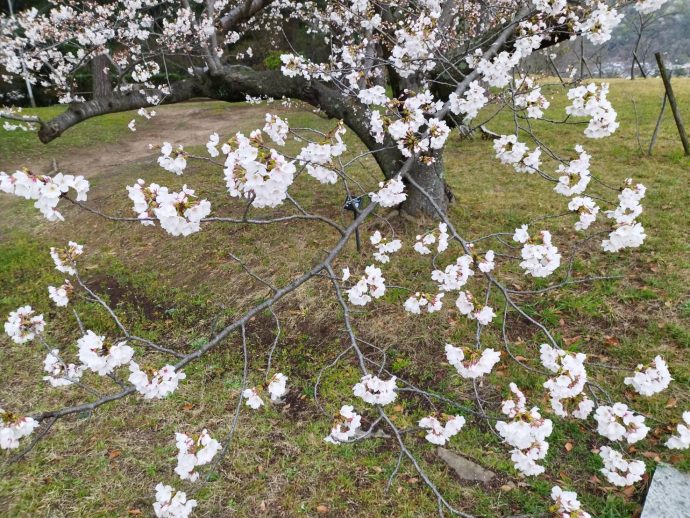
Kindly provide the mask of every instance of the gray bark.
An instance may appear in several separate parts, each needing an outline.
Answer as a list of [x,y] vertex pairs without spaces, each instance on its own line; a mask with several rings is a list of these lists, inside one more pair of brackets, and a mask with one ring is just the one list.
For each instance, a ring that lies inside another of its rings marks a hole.
[[106,98],[112,96],[112,87],[108,71],[110,64],[108,56],[104,54],[98,54],[91,61],[92,85],[92,99]]
[[440,220],[438,210],[445,214],[452,197],[450,190],[444,180],[445,173],[442,152],[434,153],[435,162],[429,166],[419,163],[413,165],[409,173],[412,178],[425,192],[420,191],[412,185],[407,186],[406,191],[408,196],[405,202],[401,205],[400,210],[414,217],[425,216]]

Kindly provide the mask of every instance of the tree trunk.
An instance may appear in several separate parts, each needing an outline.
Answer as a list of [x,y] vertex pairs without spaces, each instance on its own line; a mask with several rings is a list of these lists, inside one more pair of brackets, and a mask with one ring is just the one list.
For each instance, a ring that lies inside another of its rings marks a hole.
[[[440,219],[439,210],[445,215],[452,196],[449,188],[444,180],[444,165],[442,151],[434,153],[435,162],[429,166],[420,163],[414,164],[409,173],[414,183],[408,182],[406,188],[407,198],[400,207],[401,211],[414,217],[426,216],[435,219]],[[423,189],[424,193],[419,190],[414,184],[416,184]]]
[[110,64],[108,56],[104,54],[100,54],[91,59],[92,85],[92,99],[99,99],[112,96],[112,87],[108,71]]

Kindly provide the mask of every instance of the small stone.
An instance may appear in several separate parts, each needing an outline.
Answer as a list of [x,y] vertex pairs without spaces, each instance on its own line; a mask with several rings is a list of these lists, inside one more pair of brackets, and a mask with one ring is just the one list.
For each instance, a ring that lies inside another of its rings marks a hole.
[[447,464],[452,468],[461,479],[471,481],[476,481],[486,483],[492,480],[495,475],[494,473],[471,461],[440,446],[437,451],[437,455]]
[[642,512],[641,518],[677,518],[690,516],[690,474],[681,472],[667,464],[659,464],[655,470]]

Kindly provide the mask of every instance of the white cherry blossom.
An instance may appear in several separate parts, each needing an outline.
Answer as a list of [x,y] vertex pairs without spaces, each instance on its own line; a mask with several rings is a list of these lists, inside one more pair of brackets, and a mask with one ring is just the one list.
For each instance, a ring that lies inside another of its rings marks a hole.
[[72,294],[74,289],[72,285],[69,280],[65,280],[63,284],[59,287],[49,286],[48,289],[50,299],[54,302],[56,306],[61,307],[66,306],[69,302],[69,298]]
[[353,406],[349,405],[343,405],[335,419],[329,435],[324,438],[325,441],[335,445],[347,442],[354,438],[360,430],[361,424],[361,416],[356,413]]
[[71,276],[76,275],[76,261],[79,256],[83,254],[83,245],[80,245],[75,242],[70,241],[66,247],[59,249],[52,247],[50,249],[50,254],[55,264],[56,269],[61,272]]
[[375,193],[369,193],[372,202],[378,203],[383,207],[394,207],[400,204],[407,199],[407,195],[404,191],[405,187],[399,175],[387,181],[379,183],[379,191]]
[[645,470],[645,466],[644,462],[637,460],[631,461],[627,461],[620,452],[614,450],[606,445],[600,448],[599,456],[603,459],[604,467],[600,470],[605,476],[608,481],[614,485],[622,487],[629,486],[641,480]]
[[271,400],[275,402],[281,400],[283,396],[287,393],[287,383],[288,377],[281,373],[276,373],[271,379],[268,384],[267,389],[269,393]]
[[450,439],[460,431],[465,424],[465,418],[459,415],[453,416],[446,416],[446,423],[444,424],[434,415],[422,418],[418,423],[421,428],[429,430],[425,437],[430,443],[442,446],[446,444]]
[[40,425],[37,421],[30,417],[21,417],[0,408],[0,449],[6,450],[18,448],[20,439],[28,436]]
[[173,487],[159,483],[156,487],[156,501],[153,505],[155,516],[158,518],[188,518],[197,504],[196,500],[187,500],[186,493],[180,491],[176,491]]
[[560,486],[553,486],[551,492],[551,497],[554,502],[555,514],[555,518],[591,518],[591,515],[583,510],[577,496],[577,493],[573,491],[564,491]]
[[652,396],[665,390],[669,385],[672,379],[666,363],[661,356],[656,356],[650,365],[645,367],[641,364],[637,366],[635,374],[631,377],[627,377],[623,380],[626,385],[630,385],[640,394],[646,396]]
[[690,411],[686,411],[682,413],[683,422],[677,425],[676,430],[676,435],[671,436],[665,443],[666,447],[673,449],[686,449],[690,448]]
[[468,379],[474,379],[479,378],[491,372],[493,368],[500,360],[500,352],[496,351],[492,348],[488,348],[481,351],[476,350],[472,351],[468,351],[462,348],[458,348],[450,344],[446,344],[445,349],[446,357],[449,363],[456,368],[461,377]]
[[23,344],[33,340],[44,332],[45,324],[43,315],[37,315],[31,306],[26,305],[21,307],[14,311],[10,312],[8,319],[4,325],[5,332],[12,340],[15,344]]
[[395,400],[397,395],[396,390],[396,377],[394,376],[386,381],[381,379],[376,376],[368,374],[362,377],[359,383],[355,384],[353,388],[353,394],[368,403],[374,405],[386,405],[391,403]]
[[628,409],[627,405],[620,403],[616,403],[611,406],[600,406],[596,409],[594,417],[598,424],[597,432],[601,435],[613,441],[625,439],[630,445],[645,438],[649,430],[645,423],[645,417],[635,413]]
[[97,335],[92,330],[87,330],[85,334],[77,342],[79,359],[86,368],[102,376],[110,374],[117,368],[127,364],[131,361],[134,354],[134,350],[125,341],[112,345],[106,342],[105,337]]
[[220,450],[221,446],[217,440],[213,439],[207,430],[203,429],[199,436],[189,436],[183,433],[175,433],[176,445],[178,450],[177,459],[178,463],[174,473],[178,474],[181,480],[188,480],[192,482],[198,480],[199,474],[196,468],[209,463]]
[[44,360],[44,370],[49,374],[43,377],[43,381],[48,381],[52,387],[62,387],[72,385],[80,380],[85,369],[83,365],[77,366],[72,363],[67,364],[62,361],[58,349],[52,349],[46,356]]
[[167,365],[157,370],[149,369],[141,370],[137,362],[131,361],[129,365],[130,374],[128,379],[136,388],[139,393],[144,396],[144,399],[159,399],[167,396],[176,390],[180,381],[186,378],[185,373],[180,371],[178,373],[172,365]]

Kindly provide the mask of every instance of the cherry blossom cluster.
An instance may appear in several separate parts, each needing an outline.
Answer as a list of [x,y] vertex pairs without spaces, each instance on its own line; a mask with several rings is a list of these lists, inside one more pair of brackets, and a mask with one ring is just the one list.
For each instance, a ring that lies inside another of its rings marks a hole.
[[539,119],[543,117],[544,111],[549,108],[550,103],[542,93],[541,88],[530,76],[524,76],[519,82],[514,97],[514,105],[516,109],[525,110],[529,118]]
[[641,480],[645,472],[645,466],[644,462],[639,460],[629,461],[625,459],[621,453],[607,446],[603,446],[600,450],[599,455],[604,463],[604,467],[600,470],[605,476],[608,481],[614,485],[622,487],[629,486]]
[[267,113],[265,116],[265,124],[263,128],[264,133],[266,133],[273,142],[280,146],[284,146],[289,133],[289,126],[286,120],[281,119],[279,116]]
[[492,271],[495,267],[495,252],[492,250],[488,250],[482,259],[478,261],[477,266],[480,271],[484,273],[488,273]]
[[586,230],[591,224],[595,222],[600,209],[595,202],[590,197],[584,196],[577,196],[572,198],[568,205],[568,209],[578,213],[579,219],[575,224],[575,229],[579,231]]
[[[279,402],[287,392],[287,383],[288,377],[281,373],[274,374],[265,387],[269,394],[270,400],[274,402]],[[246,399],[246,405],[255,410],[259,409],[265,403],[261,397],[261,393],[264,387],[254,387],[245,389],[242,394],[243,398]]]
[[567,95],[572,104],[566,107],[566,113],[573,116],[590,117],[590,121],[584,132],[585,136],[596,139],[609,136],[615,132],[619,125],[616,119],[617,113],[607,98],[609,89],[609,85],[605,83],[598,85],[594,83],[589,83],[569,90]]
[[551,235],[549,231],[541,231],[538,240],[532,240],[528,233],[528,226],[524,225],[520,228],[515,230],[513,240],[524,245],[521,251],[522,261],[519,266],[524,270],[526,274],[539,278],[547,277],[557,269],[560,265],[561,259],[561,255],[558,251],[557,247],[553,245]]
[[155,225],[153,219],[155,218],[154,209],[158,208],[158,204],[156,200],[161,189],[166,189],[155,183],[150,183],[147,187],[143,179],[138,179],[136,184],[126,187],[129,199],[134,203],[133,210],[137,213],[138,217],[141,221],[142,225]]
[[586,36],[588,40],[595,45],[600,45],[610,40],[613,31],[619,24],[623,18],[623,14],[618,12],[615,8],[610,7],[603,2],[598,2],[595,8],[589,17],[582,21],[577,22],[574,26],[575,30]]
[[412,295],[405,301],[404,306],[405,311],[414,314],[421,314],[423,308],[426,308],[428,313],[433,313],[441,310],[443,306],[443,298],[445,293],[441,292],[434,295],[427,294],[419,292]]
[[615,252],[625,248],[636,248],[642,245],[646,237],[644,228],[636,219],[642,212],[642,207],[639,202],[644,198],[647,189],[641,184],[632,187],[632,179],[626,179],[626,186],[618,196],[619,204],[617,208],[613,211],[606,211],[606,216],[614,220],[616,224],[613,231],[609,234],[608,238],[602,241],[602,247],[604,251]]
[[44,217],[50,221],[64,221],[64,217],[56,209],[61,197],[65,196],[71,188],[76,194],[76,201],[86,201],[88,192],[90,187],[89,183],[84,177],[58,173],[53,176],[37,175],[27,170],[22,170],[10,175],[0,170],[0,191],[18,196],[28,200],[35,200],[34,207],[38,209]]
[[641,364],[636,367],[635,374],[631,377],[627,377],[623,380],[626,385],[630,385],[640,394],[646,396],[652,396],[666,389],[672,380],[668,367],[666,363],[661,356],[656,356],[649,366]]
[[379,262],[384,264],[389,262],[390,258],[390,254],[397,252],[402,248],[402,243],[399,239],[389,240],[383,237],[380,231],[376,230],[370,237],[370,243],[376,247],[376,251],[373,255],[374,259]]
[[419,424],[420,428],[427,429],[428,431],[425,437],[428,442],[441,446],[445,445],[452,437],[459,433],[465,424],[465,419],[462,415],[448,416],[440,416],[447,421],[443,425],[441,420],[435,416],[431,415],[420,419]]
[[450,111],[456,115],[463,115],[466,123],[477,117],[481,109],[485,107],[489,101],[486,95],[486,91],[477,80],[471,82],[468,88],[465,92],[462,97],[453,92],[450,94],[448,99]]
[[457,258],[455,262],[448,265],[442,270],[437,269],[432,271],[431,278],[439,284],[439,290],[448,292],[458,290],[463,287],[474,274],[474,270],[471,267],[474,261],[472,256],[465,254]]
[[[432,116],[443,107],[443,103],[435,99],[429,90],[418,93],[408,91],[409,95],[398,107],[401,115],[398,119],[387,124],[387,132],[396,143],[403,156],[408,157],[415,155],[424,155],[428,157],[425,163],[431,163],[430,152],[442,149],[450,133],[450,129],[444,121]],[[378,124],[372,123],[372,127],[378,134]],[[383,121],[385,127],[387,121]]]
[[49,295],[50,299],[54,302],[56,306],[61,307],[67,306],[69,299],[73,292],[74,288],[70,281],[66,279],[62,285],[58,287],[50,286],[48,288]]
[[557,518],[591,518],[590,514],[582,510],[581,505],[578,499],[576,492],[570,491],[564,491],[560,486],[553,486],[551,493],[551,497],[554,502],[554,516]]
[[573,417],[585,420],[594,408],[594,402],[583,393],[587,379],[587,375],[584,365],[586,357],[583,353],[571,354],[561,349],[552,347],[548,344],[541,344],[540,349],[540,357],[542,365],[547,369],[556,374],[556,376],[546,381],[543,386],[549,391],[553,412],[562,417],[568,417],[568,406],[574,408],[570,413]]
[[79,359],[86,368],[102,376],[110,375],[117,368],[121,366],[126,365],[131,361],[135,351],[124,341],[112,345],[106,341],[105,336],[96,335],[93,331],[87,330],[85,335],[77,340],[78,352]]
[[78,257],[83,254],[83,246],[73,241],[69,241],[67,246],[59,249],[54,247],[50,247],[50,254],[57,270],[68,275],[73,276],[77,274],[76,263]]
[[431,245],[436,244],[437,252],[440,253],[444,252],[448,247],[448,243],[449,235],[447,231],[447,223],[441,222],[438,227],[438,236],[436,231],[429,232],[423,235],[417,235],[415,239],[414,250],[420,254],[425,255],[431,254],[432,250],[428,247]]
[[170,143],[164,142],[161,148],[161,155],[158,159],[158,164],[164,169],[177,175],[182,175],[187,165],[187,155],[184,151],[182,146],[180,146],[175,150]]
[[337,182],[338,176],[336,167],[333,164],[333,159],[339,157],[346,151],[347,147],[343,142],[342,137],[346,131],[344,124],[340,123],[337,127],[326,136],[326,142],[322,143],[309,142],[300,152],[297,157],[300,164],[305,166],[308,174],[323,184],[333,184]]
[[357,436],[360,431],[361,423],[361,416],[354,411],[354,407],[350,405],[343,405],[335,418],[329,435],[324,438],[325,441],[336,445],[350,441]]
[[405,187],[403,182],[399,175],[387,181],[379,183],[379,191],[369,193],[371,201],[377,203],[383,207],[396,207],[407,199],[407,195],[404,191]]
[[174,236],[186,236],[199,231],[201,220],[210,214],[211,208],[210,202],[204,199],[200,200],[193,199],[195,191],[184,185],[180,192],[169,192],[166,187],[161,188],[156,198],[156,202],[158,206],[154,210],[154,214],[158,219],[162,228]]
[[509,422],[501,421],[496,422],[496,429],[506,443],[513,447],[511,451],[511,458],[516,469],[526,476],[538,475],[544,472],[545,468],[536,462],[546,457],[549,445],[546,439],[552,432],[552,423],[550,419],[546,419],[541,416],[537,407],[527,410],[525,397],[516,384],[511,382],[510,389],[515,397],[503,401],[501,411],[508,417],[513,420]]
[[368,403],[374,405],[386,405],[391,403],[397,398],[396,387],[396,379],[395,375],[388,380],[383,380],[376,376],[368,374],[362,377],[360,381],[353,388],[353,394]]
[[665,444],[669,449],[686,449],[690,448],[690,411],[686,411],[682,413],[683,423],[678,424],[676,428],[677,433],[669,438]]
[[187,480],[194,482],[199,478],[199,474],[196,468],[209,463],[215,456],[221,448],[220,443],[211,437],[208,431],[204,428],[198,437],[191,437],[183,433],[176,433],[175,437],[178,450],[177,459],[177,465],[174,472],[178,474],[181,480]]
[[484,326],[488,325],[492,321],[496,314],[493,308],[487,305],[475,305],[474,298],[470,292],[466,291],[460,291],[456,302],[456,306],[459,312],[467,317],[471,320],[477,320],[478,323]]
[[239,132],[228,144],[226,160],[224,166],[224,172],[227,188],[231,196],[250,199],[253,206],[258,208],[267,207],[275,207],[283,203],[287,196],[287,190],[293,182],[296,171],[295,165],[274,149],[266,149],[263,145],[263,139],[260,130],[256,130],[251,133],[249,139]]
[[0,449],[6,450],[19,448],[19,440],[30,435],[39,424],[37,421],[30,417],[21,417],[13,414],[0,408]]
[[581,194],[585,191],[591,180],[590,165],[591,156],[587,153],[581,145],[575,145],[575,151],[579,154],[578,158],[570,160],[566,165],[560,164],[555,174],[559,174],[558,182],[554,188],[554,191],[565,196],[571,196]]
[[649,427],[645,426],[645,417],[635,413],[622,403],[615,403],[611,406],[598,406],[595,412],[594,417],[598,425],[597,432],[601,435],[613,441],[625,439],[628,444],[632,444],[640,440],[644,439],[649,431]]
[[164,230],[174,236],[186,236],[199,231],[201,220],[211,213],[211,205],[209,201],[204,199],[200,200],[195,199],[195,191],[184,185],[180,192],[170,192],[168,188],[152,183],[146,186],[144,180],[139,179],[135,185],[127,186],[128,196],[134,203],[133,208],[143,225],[153,225],[152,216],[156,218]]
[[449,364],[455,367],[459,375],[466,379],[475,379],[490,373],[494,367],[500,360],[501,353],[491,348],[488,348],[481,351],[477,350],[469,350],[465,348],[458,348],[450,344],[446,344],[445,349],[446,357]]
[[494,149],[496,154],[496,158],[502,163],[508,165],[512,165],[516,172],[521,173],[533,173],[539,170],[540,166],[541,148],[537,147],[531,153],[526,144],[518,141],[517,135],[504,135],[494,141]]
[[66,364],[60,357],[58,349],[52,349],[46,356],[44,360],[44,370],[49,374],[43,377],[43,381],[48,381],[52,387],[60,387],[69,386],[79,381],[85,369],[84,365],[76,365],[72,363]]
[[130,373],[128,380],[145,399],[158,399],[163,398],[175,391],[178,386],[180,381],[186,379],[186,374],[183,372],[177,372],[173,365],[167,365],[157,370],[150,369],[142,370],[136,362],[132,361],[129,364]]
[[29,305],[21,307],[10,313],[8,319],[4,325],[5,332],[12,340],[15,344],[23,344],[33,340],[39,335],[43,333],[45,326],[43,315],[37,315]]
[[384,295],[386,290],[385,279],[382,275],[381,269],[372,265],[365,267],[365,273],[356,284],[347,291],[349,303],[359,306],[364,306],[374,299],[378,299]]
[[171,486],[160,483],[156,486],[156,500],[153,505],[155,516],[158,518],[185,518],[189,517],[193,510],[197,505],[197,501],[193,499],[188,500],[185,492],[177,491]]

